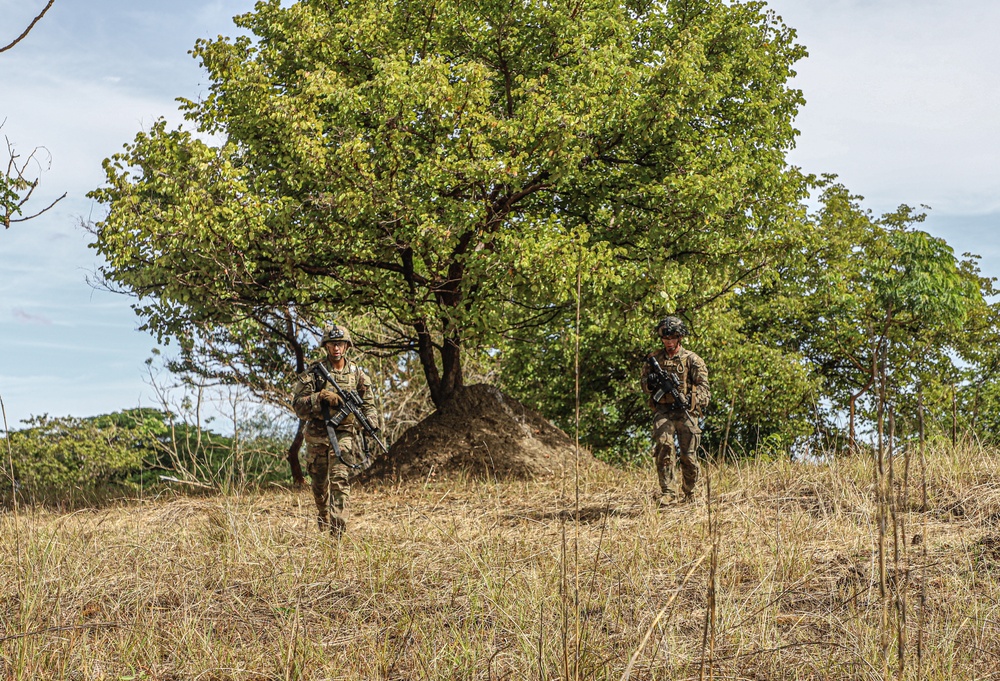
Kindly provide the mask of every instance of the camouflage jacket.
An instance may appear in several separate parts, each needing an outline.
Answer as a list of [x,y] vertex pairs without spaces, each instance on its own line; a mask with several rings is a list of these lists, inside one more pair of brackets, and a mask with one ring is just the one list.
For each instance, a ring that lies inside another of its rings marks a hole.
[[[362,411],[369,421],[377,427],[381,427],[381,420],[374,402],[374,393],[370,377],[356,364],[348,360],[341,371],[334,370],[328,358],[320,360],[341,388],[346,391],[357,390],[363,405]],[[311,369],[318,362],[312,362],[309,369],[298,376],[293,389],[293,408],[299,419],[322,422],[323,415],[319,398],[319,392],[326,388],[333,389],[325,380],[317,376]],[[356,426],[356,419],[350,414],[336,430],[353,430]]]
[[[691,410],[700,414],[709,403],[710,395],[708,372],[705,362],[697,354],[679,346],[677,351],[673,357],[668,357],[665,349],[661,348],[651,353],[663,369],[676,375],[680,384],[680,392],[687,396],[692,406]],[[668,410],[673,407],[674,397],[668,393],[657,403],[653,403],[652,392],[646,380],[650,372],[650,366],[644,361],[641,376],[641,386],[649,397],[649,406],[655,410]]]

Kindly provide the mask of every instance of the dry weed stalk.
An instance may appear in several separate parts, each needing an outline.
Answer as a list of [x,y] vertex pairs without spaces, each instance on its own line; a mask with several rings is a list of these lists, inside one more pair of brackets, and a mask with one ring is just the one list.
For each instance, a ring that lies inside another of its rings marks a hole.
[[714,678],[714,666],[716,623],[716,597],[718,586],[719,548],[719,533],[718,520],[713,511],[713,503],[711,480],[711,468],[706,477],[706,504],[708,539],[710,543],[710,555],[705,618],[704,620],[699,678],[704,681],[707,666],[709,680]]
[[875,483],[876,487],[876,507],[878,536],[877,543],[879,578],[879,597],[881,612],[879,635],[883,678],[888,678],[889,668],[889,593],[886,551],[889,491],[887,487],[885,438],[886,392],[886,348],[881,344],[879,355],[879,383],[877,411],[877,437]]
[[927,527],[927,513],[929,509],[927,502],[927,472],[926,461],[923,398],[921,390],[918,394],[918,427],[919,451],[921,474],[921,503],[920,507],[921,517],[921,565],[919,603],[920,607],[917,636],[917,671],[920,672],[923,668],[924,637],[927,596],[926,584],[927,580],[926,569],[928,563],[927,548],[928,544]]

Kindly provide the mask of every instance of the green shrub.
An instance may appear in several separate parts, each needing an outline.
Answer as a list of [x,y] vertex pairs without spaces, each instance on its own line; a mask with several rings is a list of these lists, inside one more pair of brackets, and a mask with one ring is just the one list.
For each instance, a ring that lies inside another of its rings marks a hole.
[[[0,477],[0,504],[10,506],[15,492],[21,502],[73,506],[131,495],[141,489],[151,493],[166,487],[187,492],[255,487],[286,479],[288,470],[285,460],[288,443],[293,436],[286,423],[268,414],[258,414],[240,427],[238,437],[223,435],[177,420],[173,414],[150,408],[135,408],[89,418],[39,416],[27,420],[25,429],[9,432],[12,460],[3,455]],[[177,479],[189,486],[176,487]]]
[[97,499],[111,491],[131,488],[128,477],[142,469],[144,430],[97,419],[84,419],[71,417],[55,418],[44,415],[28,419],[27,428],[9,433],[10,450],[14,481],[9,488],[0,492],[5,503],[9,503],[15,489],[24,501],[66,504]]

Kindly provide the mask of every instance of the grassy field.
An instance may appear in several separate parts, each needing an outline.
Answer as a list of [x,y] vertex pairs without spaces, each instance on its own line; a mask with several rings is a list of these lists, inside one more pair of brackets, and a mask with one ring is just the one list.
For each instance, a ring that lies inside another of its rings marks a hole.
[[593,469],[543,482],[499,483],[457,480],[355,489],[349,533],[339,544],[317,533],[310,494],[282,490],[237,496],[149,499],[125,506],[62,515],[26,509],[0,515],[0,679],[882,679],[1000,679],[1000,453],[970,447],[928,451],[925,477],[918,459],[895,461],[893,493],[880,495],[870,454],[820,465],[760,461],[708,468],[712,491],[695,504],[658,510],[653,503],[654,472]]

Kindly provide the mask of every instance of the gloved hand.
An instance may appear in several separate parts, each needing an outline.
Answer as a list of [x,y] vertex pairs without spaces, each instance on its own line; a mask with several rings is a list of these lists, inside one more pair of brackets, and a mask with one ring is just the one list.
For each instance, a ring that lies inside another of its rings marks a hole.
[[319,400],[326,403],[334,408],[340,407],[342,403],[340,396],[334,391],[329,389],[325,389],[319,392]]

